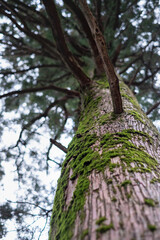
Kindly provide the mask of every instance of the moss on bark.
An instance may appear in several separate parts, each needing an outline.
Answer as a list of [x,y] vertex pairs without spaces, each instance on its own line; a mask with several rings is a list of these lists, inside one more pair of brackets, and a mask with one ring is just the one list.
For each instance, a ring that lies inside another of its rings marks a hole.
[[[67,156],[63,164],[61,177],[58,182],[58,186],[54,202],[53,211],[51,222],[50,236],[49,239],[64,240],[68,240],[72,238],[73,234],[74,224],[78,213],[83,222],[83,209],[85,202],[85,197],[88,191],[90,183],[88,177],[93,170],[100,172],[104,172],[107,167],[113,173],[115,168],[121,167],[125,172],[126,168],[130,172],[139,172],[141,173],[155,171],[158,164],[156,160],[147,153],[143,147],[134,145],[133,140],[136,138],[143,142],[147,141],[151,144],[153,144],[153,140],[150,135],[142,131],[138,131],[130,128],[114,133],[107,132],[102,135],[98,135],[96,131],[97,126],[103,126],[118,119],[112,112],[101,114],[99,106],[100,106],[103,96],[99,96],[95,97],[94,92],[90,91],[85,96],[82,115],[80,121],[78,130],[71,143],[69,144]],[[135,119],[144,124],[144,115],[141,119],[141,111],[135,100],[123,94],[123,95],[133,106],[134,110],[130,110],[127,114],[133,115]],[[72,197],[72,199],[66,208],[66,199],[65,192],[68,185],[68,181],[73,181],[78,180]],[[99,226],[97,229],[98,234],[108,231],[113,228],[113,224]],[[130,179],[126,179],[118,187],[125,187],[131,184]],[[114,164],[111,160],[116,157],[119,157],[120,162]],[[102,84],[103,81],[97,82],[100,86],[107,89],[108,85]],[[88,234],[88,228],[81,236],[81,240]],[[107,185],[112,184],[112,179],[106,179]],[[144,199],[145,204],[150,204],[153,202]],[[116,197],[113,197],[111,201],[116,202]],[[70,169],[72,169],[72,175],[69,176]],[[132,192],[128,196],[128,200],[131,198]],[[124,121],[124,118],[119,118],[119,121]],[[137,113],[133,114],[136,107]],[[101,219],[99,219],[100,225],[101,223]],[[134,168],[131,164],[134,163]],[[124,84],[123,86],[123,92],[124,90]],[[96,223],[98,224],[98,219]]]

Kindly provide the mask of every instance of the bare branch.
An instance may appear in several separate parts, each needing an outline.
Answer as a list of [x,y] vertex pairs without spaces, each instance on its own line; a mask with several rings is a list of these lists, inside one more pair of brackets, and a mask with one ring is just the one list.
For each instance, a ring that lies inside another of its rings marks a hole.
[[67,94],[69,96],[73,96],[80,97],[80,93],[78,91],[70,90],[63,88],[58,87],[53,85],[49,85],[47,86],[41,87],[31,88],[20,90],[14,91],[1,95],[0,94],[0,99],[4,98],[5,97],[11,96],[16,94],[19,95],[30,93],[37,92],[39,92],[47,90],[53,90],[61,92]]
[[2,70],[0,73],[1,74],[5,75],[4,76],[12,74],[18,74],[26,72],[31,70],[35,69],[39,68],[37,69],[43,68],[58,67],[62,67],[62,65],[54,64],[44,64],[42,65],[32,66],[26,69],[13,71],[8,71]]
[[100,29],[102,33],[103,31],[103,27],[101,15],[102,1],[103,0],[97,0],[99,1],[95,1],[96,7],[96,17],[98,24],[98,25]]
[[114,68],[109,58],[107,50],[105,41],[103,36],[99,28],[95,18],[92,14],[86,2],[86,0],[80,0],[81,5],[85,13],[87,19],[93,36],[97,45],[98,50],[103,62],[103,66],[106,74],[108,78],[111,94],[114,112],[114,113],[119,114],[123,112],[122,101],[119,86],[119,82],[118,78],[115,73]]
[[57,162],[57,161],[54,160],[49,157],[50,153],[50,151],[52,147],[53,144],[50,142],[50,144],[48,148],[48,150],[46,154],[47,158],[47,174],[48,172],[48,161],[51,161],[58,165],[60,167],[62,167],[62,164]]
[[[43,22],[46,23],[47,27],[49,25],[49,21],[46,17],[42,12],[38,11],[31,6],[29,6],[23,2],[22,2],[18,0],[14,0],[14,6],[15,8],[15,3],[17,3],[17,4],[16,8],[19,9],[19,10],[25,12],[28,16],[28,13],[30,13],[29,16],[32,16],[33,17],[35,13],[38,17],[38,19],[37,20],[39,24]],[[44,20],[40,21],[39,21],[39,17]]]
[[119,27],[119,18],[120,12],[121,0],[116,0],[115,10],[114,23],[113,29],[116,30],[117,27]]
[[93,54],[95,62],[97,69],[96,69],[98,74],[102,74],[104,71],[102,60],[99,54],[99,52],[95,41],[92,35],[90,28],[86,19],[82,11],[81,10],[73,1],[69,0],[63,0],[63,1],[70,9],[75,15],[80,23],[86,36],[87,37],[91,47]]
[[83,55],[91,57],[91,54],[90,49],[83,45],[79,43],[77,43],[77,40],[72,36],[68,35],[67,38],[68,39],[70,43],[78,53],[82,55],[83,53]]
[[67,148],[62,145],[62,144],[51,138],[50,141],[50,142],[60,149],[61,150],[66,153],[67,153]]
[[156,103],[146,112],[146,115],[148,115],[160,105],[160,101]]
[[27,142],[23,143],[22,136],[23,132],[29,128],[31,126],[38,120],[44,117],[45,118],[47,117],[49,112],[52,108],[60,103],[67,101],[68,99],[72,97],[73,96],[65,96],[61,98],[57,100],[56,100],[48,106],[45,110],[45,111],[38,115],[29,122],[23,126],[19,135],[19,137],[17,141],[16,145],[15,145],[12,147],[9,148],[12,149],[18,146],[20,144],[18,143],[27,144],[25,143]]
[[[152,78],[156,75],[157,72],[158,74],[159,68],[158,68],[153,72],[151,73],[153,74],[147,75],[146,73],[146,75],[142,81],[140,82],[132,82],[132,85],[135,86],[139,86],[144,83],[147,79]],[[127,84],[127,83],[126,82],[126,84]]]
[[[24,19],[23,15],[22,15],[15,10],[12,6],[2,0],[0,0],[1,3],[7,11],[4,11],[4,9],[1,9],[1,13],[3,14],[11,20],[14,25],[15,23],[15,25],[19,30],[23,32],[28,36],[40,43],[50,56],[51,57],[55,57],[55,54],[58,58],[58,54],[55,52],[55,48],[54,43],[38,34],[36,34],[28,28],[27,24]],[[12,16],[18,17],[21,23],[20,25],[15,18]],[[10,15],[8,12],[8,10],[11,13]],[[22,26],[23,24],[23,28]]]
[[121,74],[127,71],[127,69],[131,67],[133,63],[137,62],[137,60],[141,59],[142,55],[142,53],[140,53],[140,54],[130,61],[123,70],[121,70],[119,74]]
[[74,75],[78,80],[81,86],[84,87],[90,84],[91,82],[91,81],[82,70],[72,54],[68,48],[68,47],[65,40],[63,31],[61,25],[60,21],[56,8],[55,4],[53,0],[43,0],[44,5],[46,9],[46,11],[50,19],[51,24],[53,33],[57,46],[57,48],[62,57],[69,68]]
[[139,67],[138,67],[133,76],[130,80],[128,86],[130,87],[136,78],[137,75],[140,70],[141,66]]
[[52,159],[48,157],[47,160],[48,161],[54,162],[56,164],[60,167],[62,167],[62,164],[59,163]]
[[44,226],[40,232],[38,239],[39,240],[40,240],[42,234],[46,227],[48,219],[48,216],[47,216]]
[[15,201],[8,200],[6,201],[10,203],[21,204],[28,204],[36,207],[41,209],[42,211],[46,212],[50,212],[53,210],[48,210],[42,207],[37,204],[25,201],[26,202],[19,201],[13,202]]
[[115,66],[117,60],[121,50],[122,44],[121,43],[119,44],[118,45],[111,60],[112,60],[113,65]]

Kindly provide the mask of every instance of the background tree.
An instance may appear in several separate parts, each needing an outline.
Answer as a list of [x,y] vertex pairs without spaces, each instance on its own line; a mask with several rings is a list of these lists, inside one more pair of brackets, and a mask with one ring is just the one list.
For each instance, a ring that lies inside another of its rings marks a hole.
[[[5,234],[4,221],[15,218],[22,227],[17,229],[19,238],[29,239],[34,238],[35,229],[27,228],[24,221],[32,204],[23,206],[25,201],[29,202],[38,207],[40,211],[36,215],[48,217],[51,211],[51,206],[53,198],[53,186],[46,186],[38,172],[46,171],[50,172],[48,161],[51,160],[50,153],[54,143],[66,152],[66,148],[60,145],[59,141],[62,134],[65,133],[73,135],[77,128],[81,110],[90,105],[90,99],[85,99],[88,95],[87,88],[99,81],[100,86],[108,90],[108,83],[104,86],[105,72],[110,83],[112,95],[112,102],[108,106],[111,112],[119,113],[123,111],[120,97],[116,100],[114,94],[118,89],[116,76],[108,58],[109,64],[105,64],[106,56],[105,48],[100,44],[106,42],[109,56],[114,67],[124,80],[127,85],[133,90],[146,113],[154,120],[158,119],[159,104],[158,71],[160,67],[158,52],[159,47],[158,20],[158,1],[99,1],[89,1],[89,7],[96,19],[95,23],[85,5],[85,1],[58,1],[54,2],[50,0],[44,1],[44,4],[31,1],[6,1],[0,0],[1,28],[1,45],[3,49],[2,57],[6,60],[7,67],[3,67],[1,71],[1,97],[2,101],[1,112],[1,133],[7,127],[11,128],[20,125],[19,136],[15,143],[11,147],[5,146],[2,150],[1,160],[13,162],[16,178],[21,188],[27,182],[26,197],[19,193],[16,209],[12,203],[5,203],[1,209],[2,220],[1,226]],[[78,130],[77,137],[80,141],[83,134],[88,137],[87,131],[88,121],[81,117],[86,126]],[[39,148],[40,144],[36,148],[34,142],[41,142],[42,133],[48,140],[48,149]],[[131,106],[126,101],[131,100],[132,96],[128,91],[128,99],[121,89],[125,113]],[[108,120],[116,125],[116,116],[106,115],[101,123],[105,126]],[[144,116],[138,115],[132,110],[132,115],[139,126],[144,122]],[[113,228],[112,222],[105,226],[101,218],[99,229],[104,230]],[[94,134],[94,141],[90,138],[90,144],[80,149],[86,151],[85,147],[91,147],[98,138]],[[96,116],[88,117],[91,125],[96,123]],[[121,142],[117,141],[116,146],[123,143],[123,137],[132,136],[123,132]],[[11,122],[5,112],[15,113]],[[156,226],[148,221],[149,230],[155,230]],[[146,204],[156,204],[150,198],[146,197]],[[72,120],[73,125],[72,129],[68,129],[67,124]],[[70,182],[76,183],[76,171]],[[130,185],[124,178],[121,185]],[[115,139],[115,135],[109,135],[110,141]],[[101,146],[108,140],[107,139],[101,139]],[[103,105],[102,112],[109,114]],[[150,140],[145,133],[141,137]],[[116,167],[116,163],[110,166],[110,170]],[[153,166],[143,168],[152,171]],[[1,177],[5,169],[1,167]],[[61,162],[56,161],[57,165],[61,166]],[[104,100],[108,97],[103,93]],[[56,234],[63,234],[62,230]],[[74,150],[74,141],[71,146]],[[88,234],[87,229],[83,236]],[[143,159],[148,157],[144,154]],[[88,166],[90,160],[88,155]],[[107,70],[109,65],[111,70]],[[96,109],[98,103],[96,99]],[[119,128],[119,132],[124,129]],[[116,197],[112,197],[116,202]],[[130,190],[127,194],[131,194]]]

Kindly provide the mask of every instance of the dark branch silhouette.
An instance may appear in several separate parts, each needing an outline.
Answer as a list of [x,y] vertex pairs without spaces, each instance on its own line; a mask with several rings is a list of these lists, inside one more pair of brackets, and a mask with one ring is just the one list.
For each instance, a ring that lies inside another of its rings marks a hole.
[[9,148],[12,149],[18,146],[20,142],[21,143],[24,145],[25,145],[25,144],[22,139],[22,135],[25,130],[26,130],[35,123],[35,122],[44,117],[45,118],[47,117],[50,110],[55,106],[59,104],[63,104],[62,103],[67,101],[70,98],[72,98],[72,96],[65,96],[61,98],[57,100],[56,100],[48,106],[45,110],[45,111],[38,115],[22,127],[21,131],[19,135],[19,137],[17,141],[16,145],[15,145],[12,147]]
[[[58,56],[57,52],[55,51],[55,47],[54,43],[47,39],[43,37],[39,34],[37,33],[36,35],[34,32],[30,30],[25,20],[24,21],[24,16],[22,15],[14,9],[14,6],[12,6],[2,0],[1,1],[1,3],[4,8],[5,6],[5,9],[4,11],[3,7],[0,11],[3,14],[12,21],[12,22],[20,31],[25,33],[26,35],[35,40],[40,44],[51,58],[54,58]],[[20,20],[21,24],[20,25],[14,17],[16,17]],[[9,13],[5,10],[8,10],[11,13]]]
[[146,115],[148,115],[160,105],[160,101],[156,103],[146,112]]
[[72,90],[67,90],[69,89],[62,88],[52,85],[47,85],[49,86],[39,87],[31,88],[20,90],[14,91],[1,95],[0,94],[0,99],[14,95],[17,95],[15,94],[20,95],[29,93],[38,92],[39,92],[47,90],[53,90],[61,92],[67,94],[69,96],[73,96],[80,97],[80,93],[76,91]]
[[43,0],[44,6],[45,4],[46,11],[50,19],[51,24],[53,33],[57,46],[57,48],[62,57],[64,61],[67,65],[76,78],[78,79],[81,86],[84,87],[85,87],[91,83],[91,81],[82,70],[78,63],[68,48],[61,25],[60,21],[56,8],[55,4],[53,0]]
[[3,74],[4,76],[12,74],[20,74],[34,69],[47,68],[57,67],[58,69],[58,67],[62,68],[62,65],[54,64],[44,64],[42,65],[32,66],[26,69],[18,70],[14,71],[10,71],[6,70],[0,71],[0,74]]
[[87,21],[83,13],[79,7],[71,0],[64,0],[64,2],[75,15],[78,20],[80,23],[86,36],[87,37],[91,47],[93,54],[96,65],[96,67],[97,73],[102,74],[104,72],[103,63],[101,57],[100,57],[98,49],[95,41],[92,35],[92,33],[89,26]]
[[62,145],[62,144],[51,138],[50,141],[50,142],[60,149],[61,150],[66,153],[67,153],[67,148]]
[[108,78],[111,94],[114,112],[114,113],[119,114],[123,112],[122,101],[119,86],[119,81],[115,73],[114,68],[109,58],[107,50],[105,41],[103,36],[99,28],[96,20],[89,8],[85,0],[80,0],[81,5],[85,13],[85,15],[87,19],[93,36],[97,45],[97,47],[99,51],[99,53],[103,62],[103,66],[107,77]]

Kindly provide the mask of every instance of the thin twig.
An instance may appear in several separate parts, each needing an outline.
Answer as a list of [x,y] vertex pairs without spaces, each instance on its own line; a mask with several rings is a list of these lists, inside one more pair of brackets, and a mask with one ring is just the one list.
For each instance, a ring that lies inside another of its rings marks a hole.
[[45,111],[38,115],[26,124],[25,124],[21,130],[20,135],[19,133],[19,137],[17,141],[16,145],[15,145],[12,147],[9,148],[12,149],[18,146],[19,143],[22,142],[22,135],[25,130],[26,130],[38,120],[42,118],[43,117],[47,118],[45,117],[47,117],[49,112],[52,108],[60,103],[61,103],[68,100],[71,97],[69,96],[65,96],[61,98],[57,100],[56,100],[48,106],[45,110]]
[[51,161],[58,165],[59,167],[63,167],[61,166],[63,165],[54,160],[48,157],[47,161]]

